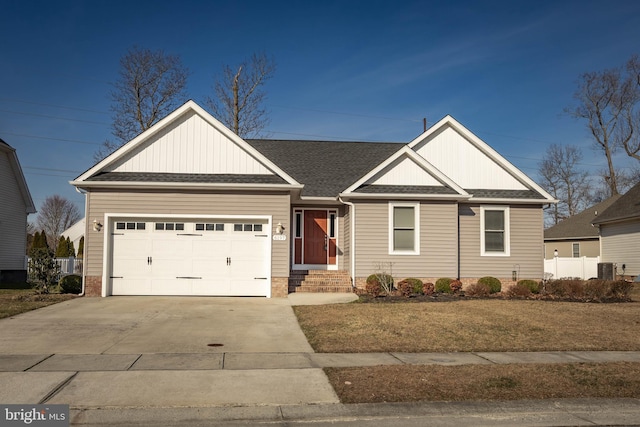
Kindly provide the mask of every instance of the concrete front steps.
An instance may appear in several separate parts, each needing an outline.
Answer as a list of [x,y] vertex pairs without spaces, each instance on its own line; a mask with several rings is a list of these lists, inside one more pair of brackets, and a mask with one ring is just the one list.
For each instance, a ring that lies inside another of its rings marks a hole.
[[292,270],[289,277],[289,293],[349,293],[353,292],[350,275],[348,271],[340,270]]

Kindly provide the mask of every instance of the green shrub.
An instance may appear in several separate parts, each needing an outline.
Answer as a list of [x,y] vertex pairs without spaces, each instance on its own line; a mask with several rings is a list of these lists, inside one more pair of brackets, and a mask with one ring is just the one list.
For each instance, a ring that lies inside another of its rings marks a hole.
[[430,296],[428,295],[433,295],[435,291],[435,285],[432,283],[428,282],[423,284],[423,291],[424,295]]
[[522,285],[527,287],[531,293],[535,294],[539,293],[540,289],[540,285],[538,281],[527,279],[522,279],[517,282],[517,285]]
[[435,286],[435,292],[444,293],[451,293],[452,291],[450,285],[452,279],[448,278],[440,278],[436,281]]
[[59,282],[59,285],[61,293],[80,294],[82,291],[82,280],[81,276],[77,275],[68,275],[61,278]]
[[500,280],[494,277],[488,276],[479,278],[478,283],[484,284],[488,286],[490,290],[490,293],[497,293],[501,291],[501,284]]
[[479,283],[472,284],[466,288],[465,293],[466,296],[481,297],[489,296],[491,290],[489,286],[483,283],[477,282]]
[[408,278],[404,280],[407,281],[412,285],[414,294],[422,294],[424,285],[422,281],[422,280],[415,278]]
[[449,284],[450,288],[452,293],[456,294],[460,292],[462,288],[463,285],[461,281],[457,280],[452,280]]

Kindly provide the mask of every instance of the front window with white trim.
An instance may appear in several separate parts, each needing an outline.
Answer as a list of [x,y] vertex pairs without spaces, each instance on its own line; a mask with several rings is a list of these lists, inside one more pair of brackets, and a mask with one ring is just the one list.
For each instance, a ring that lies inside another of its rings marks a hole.
[[419,203],[389,203],[389,253],[401,255],[418,255],[420,246],[419,239],[419,232],[420,228],[419,223]]
[[509,207],[501,206],[481,206],[481,256],[510,256],[510,233],[509,229],[510,217]]

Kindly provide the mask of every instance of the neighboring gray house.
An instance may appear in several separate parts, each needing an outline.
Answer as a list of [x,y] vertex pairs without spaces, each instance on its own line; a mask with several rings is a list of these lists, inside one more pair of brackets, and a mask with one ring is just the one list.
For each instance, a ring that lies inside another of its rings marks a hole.
[[616,264],[617,274],[623,274],[629,276],[636,276],[640,274],[640,183],[638,183],[617,200],[592,222],[600,228],[601,262],[610,262]]
[[596,257],[600,256],[600,241],[598,228],[591,223],[621,196],[617,195],[611,197],[606,200],[588,208],[578,214],[570,217],[549,228],[545,229],[544,233],[545,253],[545,259],[554,259],[556,249],[559,257]]
[[[243,140],[191,100],[70,182],[86,195],[86,219],[84,285],[86,295],[242,295],[285,297],[290,290],[350,290],[352,283],[359,286],[383,263],[398,280],[411,276],[433,281],[440,277],[460,278],[466,285],[489,274],[510,283],[514,271],[522,278],[540,279],[543,275],[543,206],[556,200],[451,116],[445,117],[409,144],[350,142]],[[308,288],[310,282],[321,286]]]
[[15,149],[10,146],[0,138],[0,264],[0,283],[25,282],[26,278],[25,260],[27,241],[27,215],[36,212],[29,190],[17,157]]

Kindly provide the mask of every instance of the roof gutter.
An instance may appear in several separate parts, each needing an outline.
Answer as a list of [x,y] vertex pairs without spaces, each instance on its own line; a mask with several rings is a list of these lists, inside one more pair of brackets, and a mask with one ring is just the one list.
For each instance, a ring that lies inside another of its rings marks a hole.
[[266,184],[244,183],[227,184],[215,183],[192,183],[186,184],[182,182],[170,183],[172,182],[137,182],[115,181],[70,181],[69,183],[74,186],[81,189],[94,188],[108,188],[119,189],[123,188],[134,189],[147,189],[151,188],[158,189],[202,189],[239,190],[267,190],[271,189],[276,190],[284,190],[301,189],[305,186],[297,184]]
[[457,200],[461,201],[470,199],[472,195],[450,194],[420,194],[398,193],[340,193],[338,198],[343,204],[342,197],[351,199],[355,198],[362,199],[384,199],[388,200],[392,199],[396,200],[399,199],[422,200]]

